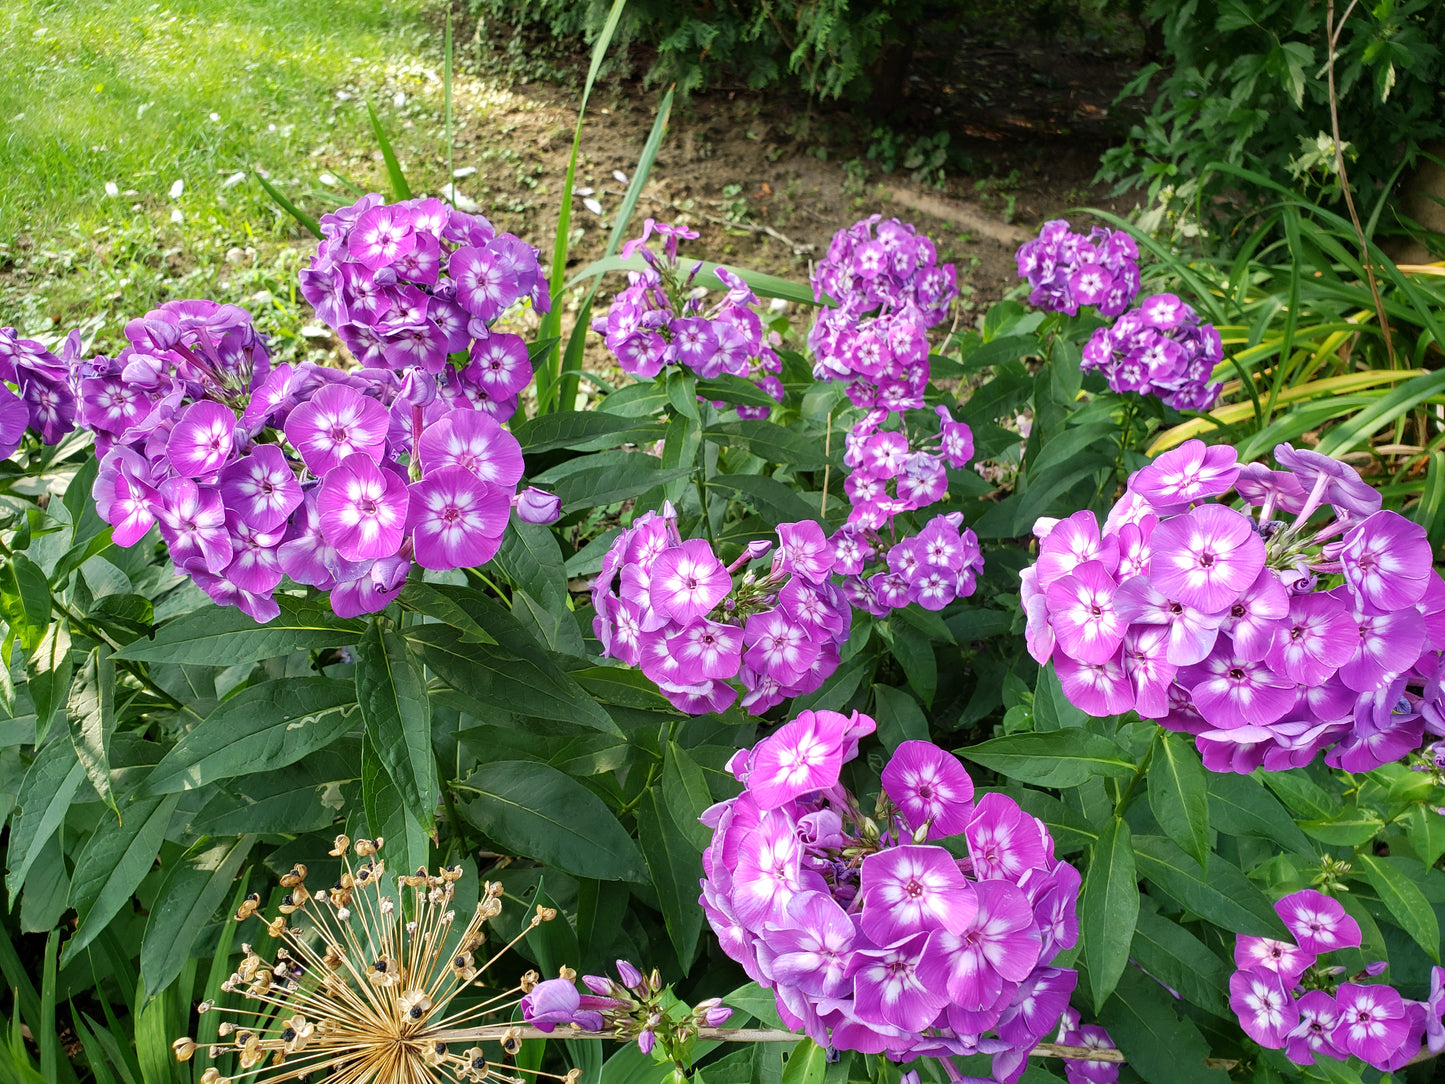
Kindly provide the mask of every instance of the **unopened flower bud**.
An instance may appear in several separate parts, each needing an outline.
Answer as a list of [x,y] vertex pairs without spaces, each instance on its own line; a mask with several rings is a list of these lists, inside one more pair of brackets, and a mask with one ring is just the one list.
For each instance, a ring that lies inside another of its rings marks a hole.
[[645,1055],[651,1054],[655,1044],[655,1032],[651,1029],[645,1029],[637,1036],[637,1043],[640,1051]]
[[615,965],[623,985],[630,990],[639,991],[643,984],[643,977],[641,973],[636,967],[626,960],[618,959]]
[[518,518],[525,522],[544,525],[556,522],[561,516],[561,499],[556,495],[530,486],[515,496],[513,506]]
[[733,1014],[733,1009],[723,1006],[717,1006],[706,1010],[703,1015],[703,1022],[710,1027],[721,1027]]

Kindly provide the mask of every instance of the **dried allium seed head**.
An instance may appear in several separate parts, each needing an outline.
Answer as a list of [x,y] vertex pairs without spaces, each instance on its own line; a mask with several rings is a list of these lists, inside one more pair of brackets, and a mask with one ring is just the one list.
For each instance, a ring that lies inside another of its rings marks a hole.
[[376,837],[374,840],[370,839],[357,839],[354,846],[355,853],[360,857],[367,857],[377,852],[381,847],[383,843],[382,837]]
[[333,847],[329,852],[330,856],[337,857],[345,855],[350,847],[350,838],[343,834],[335,837]]
[[238,909],[234,916],[236,921],[243,921],[251,916],[256,912],[260,905],[261,901],[259,893],[251,893],[245,899]]
[[291,871],[284,875],[280,879],[280,883],[282,887],[291,888],[301,884],[304,880],[307,874],[307,867],[303,864],[298,863],[292,867]]
[[501,1044],[504,1051],[510,1056],[515,1056],[521,1049],[522,1038],[519,1030],[514,1028],[505,1033],[501,1040]]
[[284,916],[280,915],[266,924],[267,934],[275,939],[281,937],[287,928]]
[[196,1051],[197,1047],[193,1039],[189,1037],[181,1037],[172,1043],[173,1052],[177,1060],[183,1062],[190,1059]]

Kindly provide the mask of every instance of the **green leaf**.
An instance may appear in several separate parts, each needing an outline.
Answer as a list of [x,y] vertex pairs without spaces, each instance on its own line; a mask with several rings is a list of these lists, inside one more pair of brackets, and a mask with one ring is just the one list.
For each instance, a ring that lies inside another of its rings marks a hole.
[[828,461],[822,441],[765,420],[751,419],[714,424],[703,431],[707,440],[733,447],[742,447],[766,461],[802,470],[821,469]]
[[118,813],[110,782],[109,744],[115,726],[114,709],[115,671],[108,648],[102,645],[91,651],[72,685],[67,705],[67,714],[70,736],[78,758],[97,793],[113,812]]
[[1120,1050],[1126,1055],[1129,1066],[1150,1084],[1228,1084],[1229,1076],[1221,1069],[1206,1067],[1205,1059],[1210,1053],[1208,1045],[1192,1021],[1180,1018],[1176,1013],[1171,998],[1164,996],[1158,985],[1140,972],[1130,971],[1121,977],[1116,994],[1098,1016]]
[[1155,755],[1147,773],[1147,791],[1151,809],[1162,830],[1207,870],[1209,851],[1209,804],[1206,789],[1206,772],[1192,742],[1180,734],[1160,729],[1155,739]]
[[1289,813],[1280,803],[1256,778],[1232,773],[1210,773],[1207,782],[1211,821],[1223,833],[1258,837],[1270,840],[1282,848],[1304,856],[1314,857],[1315,850]]
[[1062,689],[1054,666],[1040,667],[1035,687],[1033,710],[1036,730],[1043,731],[1085,727],[1089,715],[1069,702]]
[[1445,850],[1445,818],[1426,802],[1412,806],[1403,817],[1406,834],[1414,851],[1426,868],[1433,867]]
[[379,622],[373,624],[358,646],[356,673],[356,693],[366,734],[414,821],[431,829],[441,796],[431,738],[431,706],[423,674],[402,633],[382,629]]
[[1093,847],[1080,901],[1079,917],[1095,1011],[1099,1010],[1113,992],[1127,964],[1139,908],[1139,896],[1130,828],[1117,816],[1110,820]]
[[362,743],[361,772],[362,807],[365,815],[368,834],[388,839],[388,850],[403,872],[430,867],[430,850],[428,833],[433,830],[434,817],[421,822],[412,814],[400,789],[393,784],[386,764],[369,735],[364,735]]
[[259,170],[252,170],[253,174],[269,197],[299,224],[319,240],[323,237],[319,225],[315,219],[301,210],[266,178]]
[[152,997],[179,975],[203,929],[214,920],[218,909],[231,894],[231,886],[256,837],[251,834],[220,843],[177,864],[168,875],[150,912],[140,949],[140,968],[147,998]]
[[1120,776],[1132,774],[1136,769],[1135,763],[1109,738],[1080,729],[1062,729],[1054,731],[1008,735],[956,750],[957,754],[1010,778],[1041,786],[1064,788],[1076,786],[1095,776]]
[[382,154],[391,185],[394,198],[396,202],[411,200],[412,193],[389,140],[371,103],[367,101],[366,106],[371,126],[379,148]]
[[[520,521],[514,517],[508,524],[500,547],[493,560],[508,578],[538,604],[531,611],[543,636],[543,642],[552,650],[582,656],[586,653],[581,631],[571,609],[564,563],[556,537],[549,527]],[[550,415],[547,417],[565,417],[570,415]],[[514,596],[514,612],[517,600]]]
[[271,770],[288,765],[333,742],[362,719],[352,682],[319,677],[280,679],[247,688],[220,704],[209,716],[181,738],[150,773],[143,790],[152,795],[193,789],[212,782]]
[[287,655],[294,651],[354,645],[365,631],[365,622],[338,618],[326,604],[278,594],[276,600],[282,612],[268,624],[260,625],[236,608],[207,606],[162,625],[153,639],[132,642],[116,653],[118,659],[225,667]]
[[915,699],[905,691],[891,686],[876,684],[871,687],[875,698],[875,713],[879,738],[890,753],[894,752],[906,740],[929,740],[929,731],[926,717]]
[[1384,904],[1401,928],[1415,940],[1436,964],[1440,963],[1440,933],[1437,917],[1424,893],[1413,878],[1405,870],[1407,865],[1399,860],[1358,853],[1353,860],[1355,869],[1375,890]]
[[734,474],[717,476],[707,479],[706,485],[709,490],[718,490],[732,494],[750,503],[772,524],[818,519],[819,509],[793,487],[768,476]]
[[518,761],[499,761],[481,767],[459,786],[480,796],[461,807],[463,815],[499,844],[577,876],[645,883],[647,876],[644,861],[633,840],[600,798],[570,777],[546,764]]
[[696,388],[698,395],[710,401],[721,401],[736,405],[751,406],[778,407],[778,402],[773,397],[749,380],[730,374],[722,374],[715,378],[697,381]]
[[606,506],[634,497],[650,488],[689,475],[692,470],[691,464],[664,469],[659,459],[644,452],[603,453],[614,457],[601,463],[595,462],[603,456],[589,457],[545,471],[533,480],[550,488],[561,499],[563,513]]
[[1300,828],[1309,836],[1331,845],[1359,846],[1375,838],[1385,827],[1383,819],[1374,811],[1350,806],[1340,810],[1333,817],[1298,822]]
[[805,1038],[794,1047],[787,1059],[782,1076],[782,1084],[823,1084],[827,1063],[827,1052],[811,1040]]
[[1183,907],[1225,929],[1241,934],[1285,939],[1288,935],[1271,902],[1237,867],[1218,855],[1212,855],[1208,874],[1172,840],[1158,836],[1137,836],[1134,841],[1138,873],[1171,897]]
[[1231,969],[1198,938],[1173,921],[1149,910],[1140,910],[1130,950],[1131,955],[1145,971],[1167,986],[1177,991],[1189,1002],[1217,1016],[1233,1020],[1233,1015],[1228,1011],[1225,997]]
[[680,829],[671,812],[674,799],[664,787],[651,787],[643,797],[637,808],[637,837],[663,916],[668,935],[684,973],[690,968],[695,957],[704,914],[697,903],[698,884],[702,874],[701,853]]
[[[444,626],[425,626],[407,630],[407,636],[428,667],[440,678],[462,694],[475,700],[480,708],[495,708],[525,716],[573,722],[612,734],[621,734],[619,727],[587,692],[543,655],[541,659],[524,658],[496,646],[468,643],[458,630]],[[474,713],[484,718],[485,710]]]
[[129,900],[154,863],[172,816],[182,797],[178,793],[162,796],[131,799],[121,805],[119,821],[104,818],[77,857],[71,886],[70,903],[79,913],[79,926],[65,947],[64,963],[68,965],[106,926]]
[[64,820],[67,811],[86,775],[72,743],[62,737],[41,748],[22,781],[17,799],[18,811],[12,819],[7,851],[9,866],[6,882],[12,901],[20,892],[30,869],[46,844]]
[[15,552],[9,563],[6,588],[13,584],[13,594],[10,589],[0,589],[0,609],[6,621],[17,634],[27,655],[39,647],[46,634],[50,619],[51,597],[47,580],[40,568],[25,553]]
[[596,411],[557,411],[518,423],[512,430],[524,453],[531,455],[562,448],[593,451],[629,444],[643,445],[662,438],[665,431],[662,425]]

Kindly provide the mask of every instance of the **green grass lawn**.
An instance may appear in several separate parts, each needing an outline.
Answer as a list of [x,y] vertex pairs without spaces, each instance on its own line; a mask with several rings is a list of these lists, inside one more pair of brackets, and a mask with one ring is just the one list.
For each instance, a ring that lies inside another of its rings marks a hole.
[[60,4],[20,0],[0,11],[0,320],[31,334],[60,333],[77,323],[98,329],[97,348],[117,348],[121,321],[168,297],[203,295],[247,305],[274,335],[277,322],[295,324],[294,272],[307,256],[295,224],[276,209],[248,171],[262,167],[284,191],[335,191],[334,203],[350,202],[346,180],[365,187],[385,183],[363,104],[371,96],[407,165],[408,151],[441,153],[440,87],[425,69],[440,52],[421,18],[422,0],[70,0]]

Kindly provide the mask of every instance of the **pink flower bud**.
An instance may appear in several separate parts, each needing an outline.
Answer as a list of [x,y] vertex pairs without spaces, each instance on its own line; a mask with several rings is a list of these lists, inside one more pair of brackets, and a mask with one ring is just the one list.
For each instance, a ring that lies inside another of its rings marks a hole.
[[525,522],[536,524],[550,524],[557,521],[561,512],[561,501],[559,496],[529,486],[515,497],[513,506],[519,519]]

